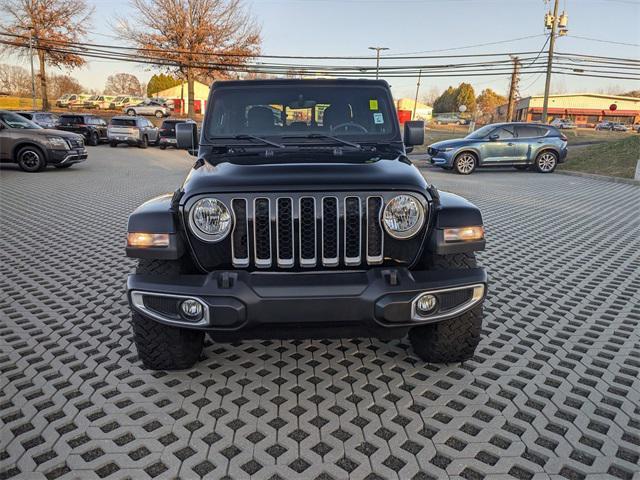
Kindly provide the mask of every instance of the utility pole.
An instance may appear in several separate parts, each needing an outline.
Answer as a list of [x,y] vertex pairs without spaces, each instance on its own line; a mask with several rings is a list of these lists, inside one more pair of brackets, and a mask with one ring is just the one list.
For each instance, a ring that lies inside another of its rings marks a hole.
[[380,55],[380,51],[389,50],[389,48],[385,47],[367,47],[371,50],[375,50],[376,52],[376,79],[378,79],[379,75],[379,69]]
[[513,58],[513,68],[509,92],[507,109],[506,120],[507,122],[511,122],[513,118],[515,104],[518,84],[519,80],[520,62],[517,56]]
[[[553,57],[558,25],[559,21],[558,14],[559,0],[554,0],[554,5],[553,14],[550,19],[547,13],[546,19],[551,20],[549,27],[550,27],[550,39],[549,44],[547,65],[545,86],[544,95],[542,117],[542,123],[547,123],[548,105],[551,77],[553,62]],[[563,14],[565,18],[567,17]]]
[[415,120],[416,111],[417,107],[419,91],[421,79],[421,74],[422,70],[420,68],[418,78],[415,96],[414,105],[412,116],[412,120]]
[[29,28],[29,44],[30,66],[31,73],[32,95],[32,108],[35,112],[36,108],[36,97],[35,78],[33,60],[33,49],[32,34],[32,30],[33,29]]

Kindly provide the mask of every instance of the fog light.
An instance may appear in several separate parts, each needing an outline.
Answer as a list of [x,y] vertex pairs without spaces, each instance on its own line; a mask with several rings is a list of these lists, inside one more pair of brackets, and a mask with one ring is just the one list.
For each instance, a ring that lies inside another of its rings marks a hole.
[[191,299],[187,299],[182,302],[180,306],[183,317],[188,320],[192,321],[196,321],[200,319],[202,315],[203,311],[203,307],[201,303],[195,300]]
[[421,316],[426,316],[434,312],[437,308],[438,303],[435,295],[425,293],[418,298],[416,302],[416,313]]

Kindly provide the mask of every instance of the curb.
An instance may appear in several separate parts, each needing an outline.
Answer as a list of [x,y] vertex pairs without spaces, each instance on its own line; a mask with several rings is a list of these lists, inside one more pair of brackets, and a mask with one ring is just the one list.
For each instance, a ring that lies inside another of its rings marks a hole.
[[636,180],[632,179],[608,176],[581,172],[566,170],[560,170],[556,169],[554,173],[572,176],[587,178],[604,181],[611,183],[626,184],[640,186],[640,180]]

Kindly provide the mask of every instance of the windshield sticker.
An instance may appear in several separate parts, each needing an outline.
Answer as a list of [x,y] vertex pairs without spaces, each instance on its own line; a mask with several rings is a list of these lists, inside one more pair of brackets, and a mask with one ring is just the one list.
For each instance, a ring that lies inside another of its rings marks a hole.
[[384,121],[383,114],[379,112],[377,112],[373,114],[374,125],[375,124],[384,124]]
[[377,99],[371,99],[370,98],[369,103],[370,110],[378,110],[378,103]]

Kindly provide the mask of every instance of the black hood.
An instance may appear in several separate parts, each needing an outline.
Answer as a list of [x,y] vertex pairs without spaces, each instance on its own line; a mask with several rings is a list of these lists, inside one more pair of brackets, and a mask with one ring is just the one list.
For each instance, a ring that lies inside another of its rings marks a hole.
[[428,184],[415,166],[400,160],[380,160],[368,163],[266,163],[254,165],[246,165],[230,163],[223,163],[215,165],[199,160],[190,172],[183,185],[185,199],[193,195],[220,192],[250,192],[295,191],[408,190],[423,193]]

